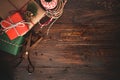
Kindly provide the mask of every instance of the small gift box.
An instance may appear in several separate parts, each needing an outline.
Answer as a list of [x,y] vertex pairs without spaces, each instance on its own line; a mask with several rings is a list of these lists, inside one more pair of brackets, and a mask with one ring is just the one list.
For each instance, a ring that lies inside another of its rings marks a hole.
[[10,40],[6,34],[4,32],[1,36],[0,34],[0,50],[13,55],[16,55],[21,51],[22,45],[24,41],[24,37],[20,36],[13,40]]
[[20,13],[17,12],[13,14],[12,15],[7,17],[6,19],[1,21],[1,25],[3,29],[4,32],[5,30],[5,32],[8,36],[10,40],[12,40],[18,37],[18,36],[22,36],[27,32],[28,32],[29,29],[28,26],[29,23],[28,22],[24,22],[24,21],[21,16]]

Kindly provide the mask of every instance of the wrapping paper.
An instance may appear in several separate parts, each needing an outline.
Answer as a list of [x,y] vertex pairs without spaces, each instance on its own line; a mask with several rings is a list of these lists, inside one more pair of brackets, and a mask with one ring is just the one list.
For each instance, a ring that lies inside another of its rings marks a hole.
[[[28,23],[27,22],[24,22],[24,20],[22,19],[21,15],[17,12],[11,15],[11,16],[9,16],[5,20],[1,21],[1,25],[4,29],[3,29],[10,39],[10,40],[12,40],[18,37],[18,36],[23,36],[25,33],[28,32],[29,28],[28,28],[28,25],[27,25]],[[27,23],[27,24],[26,23]]]
[[0,35],[0,50],[13,55],[18,55],[16,54],[20,53],[22,46],[22,45],[24,41],[24,37],[21,36],[13,40],[9,40],[8,36],[4,33],[5,34]]

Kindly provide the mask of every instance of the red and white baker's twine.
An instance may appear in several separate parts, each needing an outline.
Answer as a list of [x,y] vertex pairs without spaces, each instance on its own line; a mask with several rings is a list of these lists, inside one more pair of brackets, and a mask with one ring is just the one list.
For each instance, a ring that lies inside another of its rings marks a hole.
[[43,5],[44,8],[48,10],[48,9],[52,9],[56,7],[57,5],[57,1],[59,0],[53,0],[49,2],[47,2],[44,0],[40,0],[42,5]]
[[68,0],[57,0],[57,5],[54,9],[50,9],[46,11],[46,15],[50,17],[53,17],[54,19],[58,18],[62,15],[63,11],[63,9],[67,1]]
[[63,9],[67,1],[68,0],[57,0],[57,6],[52,10],[48,10],[46,11],[46,15],[52,18],[53,19],[55,19],[49,26],[47,30],[47,36],[49,33],[49,31],[52,26],[57,19],[62,15],[63,11]]
[[[47,16],[51,19],[42,24],[39,22],[40,27],[42,28],[44,26],[49,25],[48,29],[47,30],[47,36],[48,34],[50,29],[55,21],[62,15],[63,11],[63,9],[67,1],[68,0],[52,0],[51,2],[47,2],[44,0],[40,0],[41,2],[41,3],[46,10],[46,12],[45,16]],[[53,21],[51,20],[56,19]],[[48,3],[49,3],[49,4],[48,5]]]

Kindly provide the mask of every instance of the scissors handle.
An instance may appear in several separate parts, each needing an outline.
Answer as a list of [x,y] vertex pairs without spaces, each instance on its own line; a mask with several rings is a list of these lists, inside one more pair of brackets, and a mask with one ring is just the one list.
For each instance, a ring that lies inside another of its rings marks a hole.
[[27,71],[30,73],[34,72],[35,68],[31,61],[29,54],[28,52],[28,58],[27,56],[28,62]]
[[28,64],[27,69],[28,73],[33,73],[35,69],[33,65]]

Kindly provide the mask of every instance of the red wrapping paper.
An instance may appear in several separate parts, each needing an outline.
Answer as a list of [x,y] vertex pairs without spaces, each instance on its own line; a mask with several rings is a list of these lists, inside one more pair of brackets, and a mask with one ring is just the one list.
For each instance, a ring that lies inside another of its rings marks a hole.
[[[7,17],[6,19],[1,22],[1,26],[5,29],[7,28],[9,29],[5,30],[5,32],[8,36],[10,40],[12,40],[18,37],[19,36],[23,36],[29,29],[27,24],[25,24],[21,16],[17,11],[16,13],[12,14],[12,15]],[[14,27],[10,28],[9,27],[13,26],[14,24]],[[15,27],[15,25],[16,25],[16,26]]]

